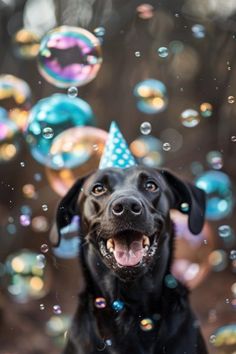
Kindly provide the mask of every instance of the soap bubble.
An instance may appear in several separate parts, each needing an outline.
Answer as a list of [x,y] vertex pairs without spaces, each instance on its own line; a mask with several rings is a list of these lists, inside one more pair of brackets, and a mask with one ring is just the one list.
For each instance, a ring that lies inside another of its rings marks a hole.
[[[225,351],[227,347],[233,350],[233,349],[236,344],[236,324],[230,324],[221,327],[214,331],[210,338],[214,339],[209,341],[211,342],[211,344],[216,347],[220,347],[224,348],[224,353],[226,353]],[[233,354],[233,352],[231,351],[229,352]]]
[[63,312],[62,311],[60,305],[55,305],[54,304],[53,309],[54,314],[59,315]]
[[19,142],[18,129],[14,122],[10,120],[9,121],[8,115],[6,110],[0,107],[0,163],[9,161],[16,156],[17,153],[19,149]]
[[206,159],[210,167],[217,170],[221,169],[223,166],[223,156],[221,152],[217,151],[211,151],[206,155]]
[[31,92],[30,88],[27,83],[23,80],[16,77],[12,75],[2,74],[0,77],[0,105],[7,110],[10,118],[21,130],[24,130],[28,119],[29,110],[31,107]]
[[31,111],[28,125],[26,131],[26,140],[30,147],[32,155],[37,161],[54,169],[62,168],[63,165],[60,159],[58,160],[54,157],[50,155],[50,149],[55,138],[62,132],[74,126],[81,126],[93,124],[94,118],[92,110],[86,102],[78,98],[71,99],[66,94],[56,94],[38,101]]
[[104,27],[101,26],[96,28],[95,27],[94,31],[93,31],[96,37],[99,37],[99,39],[105,35],[106,31]]
[[229,255],[230,260],[236,260],[236,250],[231,250],[230,253],[230,257]]
[[66,338],[66,334],[71,324],[71,318],[67,315],[61,314],[57,314],[55,315],[54,315],[47,321],[46,326],[46,332],[48,336],[50,336],[59,347],[64,347]]
[[182,125],[186,127],[190,128],[194,127],[198,125],[200,121],[200,117],[198,112],[196,110],[192,109],[187,109],[182,112],[180,117]]
[[193,36],[198,39],[201,39],[205,37],[205,27],[203,25],[199,24],[194,24],[196,25],[193,25],[191,29],[192,29]]
[[202,117],[207,118],[211,116],[212,116],[213,112],[213,106],[209,103],[205,102],[207,103],[202,103],[200,106],[200,113]]
[[23,250],[9,256],[6,261],[6,268],[8,279],[7,290],[13,297],[17,302],[24,303],[30,300],[39,299],[46,295],[49,289],[49,275],[48,270],[44,267],[39,266],[36,254],[28,250]]
[[163,159],[162,142],[158,139],[153,136],[147,135],[149,136],[141,136],[139,137],[130,144],[130,149],[133,155],[143,164],[150,167],[157,167],[163,164]]
[[57,87],[66,88],[73,86],[82,86],[93,80],[96,76],[101,66],[102,60],[100,44],[98,38],[88,31],[82,28],[67,26],[62,26],[52,30],[45,35],[41,41],[38,58],[39,70],[43,77],[50,83]]
[[46,244],[42,244],[40,248],[41,252],[43,253],[47,253],[49,250],[49,246]]
[[154,328],[154,324],[152,319],[148,318],[144,318],[146,319],[142,319],[140,322],[140,326],[141,330],[146,331],[144,332],[148,331],[147,332],[152,330]]
[[140,126],[140,130],[143,135],[147,135],[151,133],[152,126],[151,125],[149,122],[143,122]]
[[228,225],[222,225],[218,227],[218,232],[220,237],[223,238],[227,238],[232,235],[233,231],[231,227]]
[[17,31],[14,36],[12,42],[14,54],[15,54],[17,58],[29,60],[27,59],[33,59],[38,55],[39,49],[39,42],[40,40],[38,36],[31,31],[24,28]]
[[197,178],[195,182],[196,186],[204,190],[206,194],[207,198],[206,211],[206,218],[213,220],[219,220],[230,215],[231,214],[234,203],[232,189],[232,185],[230,180],[228,176],[224,173],[220,171],[207,171],[202,174]]
[[164,142],[163,145],[163,150],[166,151],[170,151],[171,150],[171,146],[169,142]]
[[[61,167],[66,168],[72,168],[83,165],[91,159],[95,155],[101,154],[101,150],[103,150],[104,142],[107,136],[107,133],[99,129],[91,127],[76,127],[69,129],[57,136],[52,145],[50,151],[50,155],[53,162],[57,162],[59,167],[59,161]],[[96,149],[94,149],[94,143],[96,143]]]
[[69,87],[67,92],[69,97],[72,98],[76,97],[78,95],[78,91],[77,87],[73,86]]
[[224,250],[219,249],[211,252],[208,258],[209,263],[214,271],[219,272],[225,269],[227,266],[228,265],[227,254]]
[[233,104],[235,101],[235,97],[231,95],[232,96],[228,96],[228,103]]
[[148,114],[154,114],[162,112],[166,107],[168,102],[166,86],[160,81],[153,79],[147,79],[137,84],[134,89],[134,95],[137,99],[137,108],[142,112]]
[[158,53],[159,57],[164,58],[168,57],[169,54],[168,49],[167,47],[161,47],[159,48],[158,49]]

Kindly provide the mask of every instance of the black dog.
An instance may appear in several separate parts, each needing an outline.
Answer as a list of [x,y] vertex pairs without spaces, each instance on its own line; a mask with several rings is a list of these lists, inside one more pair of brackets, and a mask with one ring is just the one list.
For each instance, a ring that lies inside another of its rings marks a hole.
[[205,354],[207,351],[198,324],[190,308],[188,300],[188,291],[170,273],[173,250],[174,233],[169,213],[172,208],[181,210],[181,203],[187,203],[188,225],[192,233],[197,234],[201,231],[204,221],[205,198],[203,192],[194,186],[182,181],[167,171],[141,167],[133,167],[126,169],[111,168],[98,171],[86,179],[77,181],[60,203],[57,214],[57,224],[60,237],[60,229],[69,224],[75,214],[80,215],[82,235],[80,261],[86,284],[85,289],[79,296],[79,303],[64,354],[96,354],[102,352],[108,354]]

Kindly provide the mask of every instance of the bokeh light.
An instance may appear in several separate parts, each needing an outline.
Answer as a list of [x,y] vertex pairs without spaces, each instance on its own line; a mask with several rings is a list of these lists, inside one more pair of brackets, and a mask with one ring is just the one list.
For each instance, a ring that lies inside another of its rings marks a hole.
[[13,159],[16,155],[19,149],[18,132],[18,128],[15,124],[14,122],[9,119],[8,114],[6,110],[0,107],[0,163],[3,162],[7,162]]
[[164,160],[162,148],[162,142],[154,136],[149,135],[147,136],[141,136],[134,140],[130,145],[130,149],[132,153],[140,163],[150,167],[158,167],[162,165]]
[[35,299],[39,299],[45,296],[49,289],[50,279],[49,271],[46,266],[45,261],[40,260],[37,254],[31,251],[27,250],[23,250],[9,256],[6,261],[6,270],[8,282],[7,289],[11,296],[18,302],[23,303]]
[[209,165],[209,167],[214,169],[217,170],[221,169],[223,166],[223,154],[219,151],[211,151],[206,155],[206,159]]
[[60,315],[54,315],[50,317],[46,324],[46,333],[52,338],[54,343],[59,347],[62,348],[65,344],[67,333],[68,330],[71,324],[71,317],[67,315],[63,314],[58,314]]
[[213,108],[212,104],[205,102],[206,103],[202,103],[200,106],[200,113],[202,117],[207,118],[212,116],[213,112]]
[[166,107],[168,103],[167,93],[167,89],[163,82],[153,79],[148,79],[138,83],[134,88],[134,95],[137,101],[137,108],[142,112],[148,114],[154,114],[162,112]]
[[14,53],[17,58],[28,60],[33,59],[38,55],[39,47],[39,42],[40,40],[38,36],[31,31],[28,30],[23,28],[16,32],[16,33],[13,38],[12,43]]
[[65,26],[56,28],[46,34],[41,41],[38,58],[39,70],[42,76],[50,83],[57,87],[66,88],[72,86],[82,86],[93,80],[96,76],[101,66],[102,60],[102,56],[100,42],[93,34],[84,29],[75,27]]
[[42,164],[50,167],[56,169],[63,167],[63,162],[62,160],[50,155],[51,146],[56,136],[57,136],[66,129],[76,126],[90,125],[94,123],[94,118],[92,110],[88,104],[88,103],[78,98],[70,98],[64,94],[56,94],[38,101],[31,111],[28,124],[26,131],[26,141],[28,142],[32,154],[35,159]]
[[234,201],[232,189],[232,185],[230,179],[227,174],[220,171],[210,171],[205,172],[198,177],[195,182],[196,186],[205,191],[207,197],[206,212],[206,217],[210,220],[219,220],[230,215],[234,204]]
[[24,130],[27,122],[29,111],[31,107],[31,91],[29,85],[23,80],[12,75],[6,74],[2,74],[0,77],[0,105],[7,110],[10,118],[21,130]]

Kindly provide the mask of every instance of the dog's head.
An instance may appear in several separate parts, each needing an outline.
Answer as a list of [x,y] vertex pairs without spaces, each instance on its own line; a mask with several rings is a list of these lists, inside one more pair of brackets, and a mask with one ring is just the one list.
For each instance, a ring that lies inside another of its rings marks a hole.
[[105,266],[112,270],[118,277],[124,280],[138,276],[144,273],[155,261],[157,254],[161,252],[162,245],[170,227],[170,220],[169,213],[170,209],[177,209],[183,211],[183,203],[185,203],[185,211],[188,215],[188,223],[190,231],[194,234],[198,234],[203,228],[205,203],[204,193],[195,186],[181,180],[168,171],[142,167],[132,167],[127,169],[109,168],[100,170],[88,177],[76,182],[59,204],[57,215],[57,223],[59,239],[55,242],[60,243],[60,230],[71,222],[73,216],[78,214],[81,220],[82,234],[82,242],[86,243],[94,254],[101,259]]

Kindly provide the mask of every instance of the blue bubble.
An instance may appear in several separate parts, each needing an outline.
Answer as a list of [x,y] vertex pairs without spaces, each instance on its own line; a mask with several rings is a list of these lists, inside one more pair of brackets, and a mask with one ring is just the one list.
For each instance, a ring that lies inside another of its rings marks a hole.
[[[55,94],[51,96],[43,99],[35,105],[31,111],[26,132],[26,140],[29,144],[32,156],[40,163],[54,169],[59,169],[65,167],[63,158],[60,158],[59,161],[51,155],[50,150],[54,140],[59,134],[70,128],[77,126],[85,126],[94,124],[94,115],[92,110],[88,103],[83,100],[76,97],[72,99],[64,94]],[[50,135],[45,134],[46,129],[51,132]]]
[[124,306],[124,302],[120,300],[115,300],[114,302],[113,300],[112,306],[113,310],[117,311],[115,312],[121,312],[119,311],[123,310]]
[[159,113],[165,110],[168,102],[167,91],[166,87],[163,82],[153,79],[148,79],[138,83],[134,88],[134,95],[137,99],[137,108],[142,112],[148,114],[154,114]]
[[232,185],[230,180],[228,176],[224,173],[220,171],[207,171],[202,174],[197,178],[195,182],[196,186],[205,191],[207,197],[206,212],[206,218],[210,220],[219,220],[230,215],[232,211],[234,204],[232,189]]

